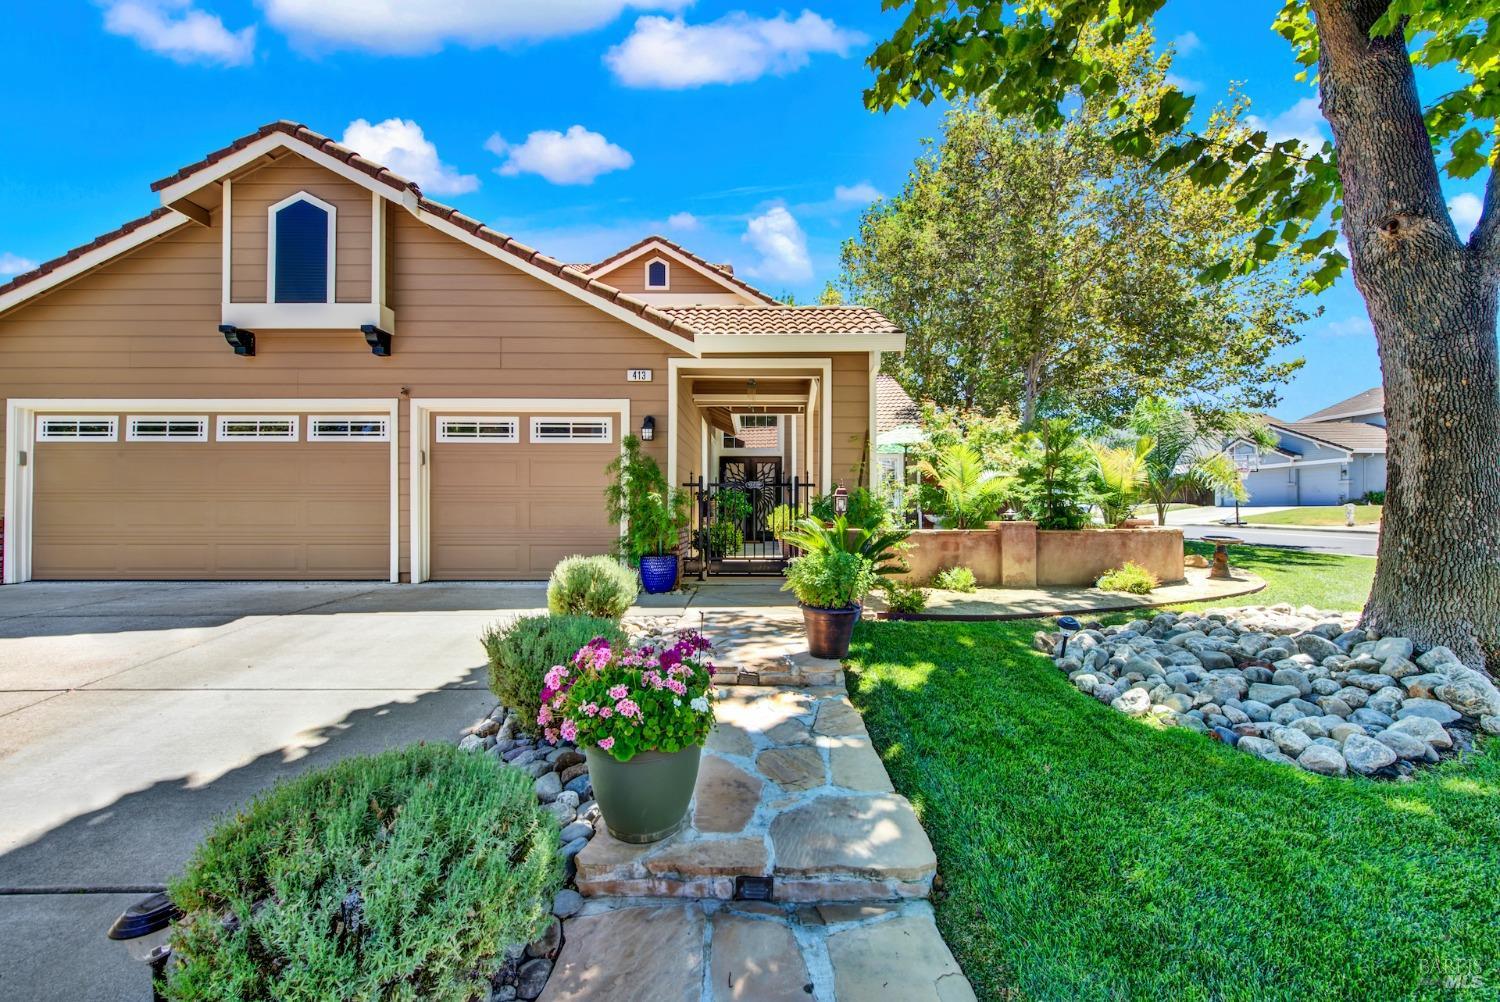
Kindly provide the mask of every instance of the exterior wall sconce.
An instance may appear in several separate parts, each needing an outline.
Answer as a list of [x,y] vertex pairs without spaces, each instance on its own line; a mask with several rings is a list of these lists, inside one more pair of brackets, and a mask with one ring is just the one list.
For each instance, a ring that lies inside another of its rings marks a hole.
[[640,431],[640,437],[642,441],[651,441],[654,439],[655,425],[654,417],[648,415],[643,420]]
[[392,335],[372,324],[365,324],[360,328],[367,343],[370,347],[373,355],[381,357],[389,357],[391,353],[391,345]]
[[254,332],[242,329],[232,325],[221,325],[217,328],[237,356],[252,357],[256,354]]

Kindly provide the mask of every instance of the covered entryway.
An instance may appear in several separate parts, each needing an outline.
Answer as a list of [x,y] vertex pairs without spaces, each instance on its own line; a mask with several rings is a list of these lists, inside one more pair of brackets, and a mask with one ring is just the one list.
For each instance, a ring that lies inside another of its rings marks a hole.
[[426,421],[431,460],[428,484],[430,566],[428,576],[432,580],[541,580],[565,555],[608,553],[619,534],[619,526],[606,518],[603,496],[607,465],[620,453],[618,413],[541,413],[519,410],[508,413],[434,411]]
[[30,475],[30,576],[36,580],[387,580],[391,570],[392,429],[389,415],[347,412],[317,414],[258,411],[163,413],[147,408],[103,414],[36,414]]

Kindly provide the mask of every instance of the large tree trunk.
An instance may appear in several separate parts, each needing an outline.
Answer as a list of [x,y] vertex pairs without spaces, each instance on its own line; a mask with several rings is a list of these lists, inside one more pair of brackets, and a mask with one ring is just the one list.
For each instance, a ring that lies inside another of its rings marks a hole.
[[1403,35],[1369,39],[1368,32],[1387,6],[1387,0],[1313,0],[1319,35],[1322,105],[1334,133],[1343,188],[1343,229],[1351,251],[1354,279],[1368,306],[1382,365],[1388,433],[1388,487],[1374,587],[1364,612],[1365,623],[1389,635],[1406,635],[1421,645],[1445,644],[1472,666],[1500,667],[1500,381],[1497,377],[1496,310],[1500,258],[1481,232],[1467,246],[1458,237],[1446,209]]

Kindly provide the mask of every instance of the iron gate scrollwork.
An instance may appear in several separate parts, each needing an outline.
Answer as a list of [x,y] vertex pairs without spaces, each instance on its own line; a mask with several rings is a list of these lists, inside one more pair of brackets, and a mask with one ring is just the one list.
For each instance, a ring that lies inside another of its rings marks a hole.
[[723,457],[717,482],[700,477],[683,485],[692,494],[691,520],[684,574],[696,574],[701,580],[711,575],[781,575],[792,554],[779,538],[780,531],[808,513],[814,485],[803,477],[784,478],[779,460]]

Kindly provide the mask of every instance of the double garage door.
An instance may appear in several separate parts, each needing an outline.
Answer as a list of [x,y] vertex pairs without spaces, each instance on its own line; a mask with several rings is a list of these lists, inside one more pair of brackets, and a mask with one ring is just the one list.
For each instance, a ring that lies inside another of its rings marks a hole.
[[[144,414],[42,415],[37,418],[32,503],[32,577],[37,580],[161,579],[388,580],[391,567],[391,434],[389,415],[276,413],[270,414]],[[603,498],[607,464],[619,453],[614,415],[448,414],[430,416],[427,503],[428,576],[437,580],[541,580],[563,555],[607,552],[618,531],[605,517]]]

